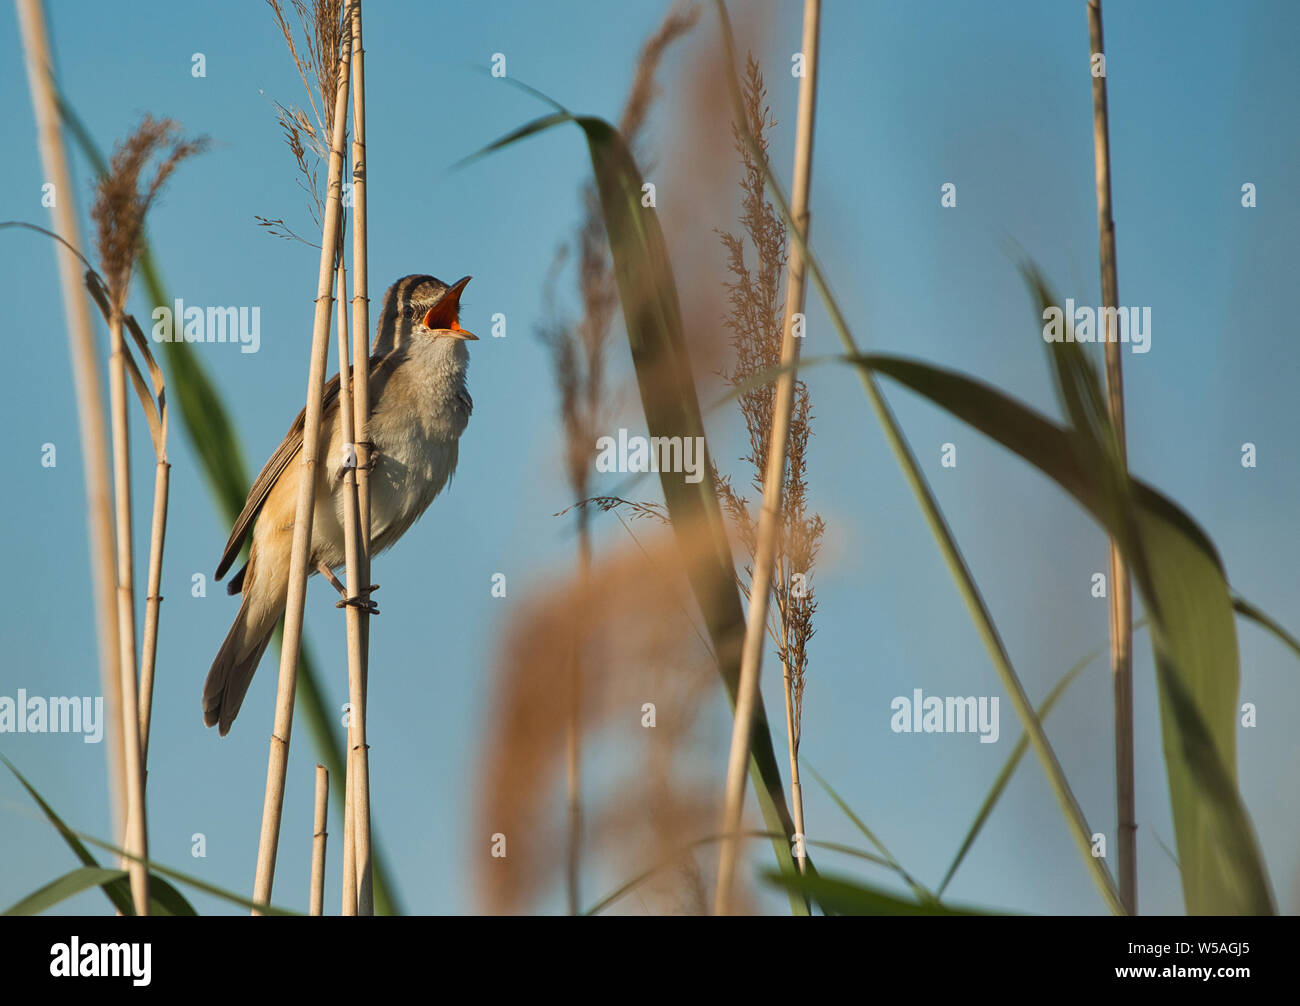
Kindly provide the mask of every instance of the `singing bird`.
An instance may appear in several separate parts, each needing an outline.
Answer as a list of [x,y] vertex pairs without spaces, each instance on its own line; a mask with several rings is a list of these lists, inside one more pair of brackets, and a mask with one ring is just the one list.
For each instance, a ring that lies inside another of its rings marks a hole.
[[[430,275],[410,275],[399,280],[386,291],[368,364],[370,409],[368,428],[372,556],[389,547],[418,519],[451,478],[458,460],[458,442],[473,408],[467,388],[468,341],[478,338],[459,326],[460,298],[470,276],[448,286]],[[203,690],[204,725],[217,725],[222,737],[229,731],[276,625],[285,610],[304,432],[304,409],[256,479],[226,545],[215,575],[219,581],[235,562],[251,529],[252,541],[248,563],[230,580],[228,594],[243,593],[240,610],[208,673]],[[343,592],[333,572],[344,564],[343,496],[344,456],[339,410],[339,375],[325,385],[316,474],[316,483],[308,572],[322,572]],[[373,608],[368,589],[342,602]]]

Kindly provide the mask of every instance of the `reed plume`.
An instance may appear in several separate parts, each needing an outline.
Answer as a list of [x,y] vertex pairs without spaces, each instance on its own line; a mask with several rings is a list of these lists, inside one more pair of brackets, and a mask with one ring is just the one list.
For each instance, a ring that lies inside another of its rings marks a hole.
[[[579,726],[587,743],[597,751],[636,752],[629,763],[609,760],[598,790],[589,802],[591,857],[610,861],[621,877],[641,872],[650,864],[671,863],[641,895],[662,902],[664,910],[699,914],[707,910],[705,878],[687,846],[717,814],[716,782],[691,767],[707,764],[708,718],[700,716],[714,687],[713,657],[688,609],[682,550],[672,532],[655,526],[635,542],[601,551],[584,575],[579,571],[524,602],[501,644],[493,684],[493,714],[485,740],[474,856],[484,908],[493,913],[521,911],[562,876],[567,858],[567,828],[554,812],[553,794],[564,774],[569,705],[564,683],[576,672],[582,697]],[[499,835],[504,839],[504,855],[488,855],[477,843],[495,843]],[[688,534],[693,548],[710,548],[705,534]]]
[[[817,606],[811,578],[825,526],[821,516],[808,513],[807,454],[813,416],[809,392],[804,380],[796,380],[781,505],[777,518],[775,565],[772,581],[774,608],[768,610],[767,631],[782,666],[786,709],[788,752],[792,778],[791,804],[799,834],[804,834],[802,797],[798,760],[807,665],[807,646],[814,633],[813,618]],[[783,284],[788,259],[786,229],[765,195],[765,170],[744,140],[744,133],[733,124],[733,140],[743,168],[741,234],[725,232],[720,235],[732,280],[727,283],[729,311],[726,321],[735,362],[721,376],[733,387],[745,386],[754,376],[780,366],[785,302]],[[750,487],[762,497],[776,394],[771,383],[741,391],[737,404],[747,430],[750,452],[741,459],[751,466]],[[757,553],[757,528],[747,500],[715,466],[715,478],[723,508],[730,518],[749,561],[738,580],[745,596],[751,599],[754,560]],[[749,132],[766,162],[770,131],[774,127],[760,66],[750,52],[742,82],[743,107]],[[753,267],[747,261],[747,249],[753,249]],[[806,858],[800,849],[797,858],[802,866]]]

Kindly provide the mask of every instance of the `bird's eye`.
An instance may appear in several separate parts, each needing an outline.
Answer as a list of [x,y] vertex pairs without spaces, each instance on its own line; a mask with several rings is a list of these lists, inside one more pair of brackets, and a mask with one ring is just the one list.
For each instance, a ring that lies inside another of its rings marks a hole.
[[414,309],[411,305],[404,308],[403,314],[406,320],[410,320],[414,318]]

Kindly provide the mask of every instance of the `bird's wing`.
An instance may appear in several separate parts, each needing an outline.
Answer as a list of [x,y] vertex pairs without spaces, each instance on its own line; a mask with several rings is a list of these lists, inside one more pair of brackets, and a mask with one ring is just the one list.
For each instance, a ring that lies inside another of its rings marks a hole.
[[[303,442],[305,422],[305,408],[299,413],[283,441],[261,471],[250,490],[245,504],[235,523],[215,574],[218,581],[225,575],[239,554],[247,537],[271,490],[280,476],[299,453]],[[322,416],[326,416],[339,397],[340,379],[336,373],[325,385],[322,406]],[[373,356],[368,360],[372,379],[385,367],[385,357]],[[373,414],[374,402],[370,407]]]
[[[305,407],[299,413],[282,442],[263,468],[251,488],[244,506],[236,521],[216,571],[215,578],[220,581],[239,554],[247,537],[271,490],[280,476],[301,450],[304,435]],[[339,395],[339,378],[337,374],[325,386],[322,409],[323,416]]]

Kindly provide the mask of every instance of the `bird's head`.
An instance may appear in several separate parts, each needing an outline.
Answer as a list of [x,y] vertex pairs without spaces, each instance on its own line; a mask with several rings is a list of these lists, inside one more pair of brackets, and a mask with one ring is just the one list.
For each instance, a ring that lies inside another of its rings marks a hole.
[[459,318],[461,294],[471,278],[467,275],[449,286],[429,275],[412,275],[400,279],[387,290],[378,323],[374,352],[384,353],[422,338],[461,340],[477,340],[477,336],[461,328]]

